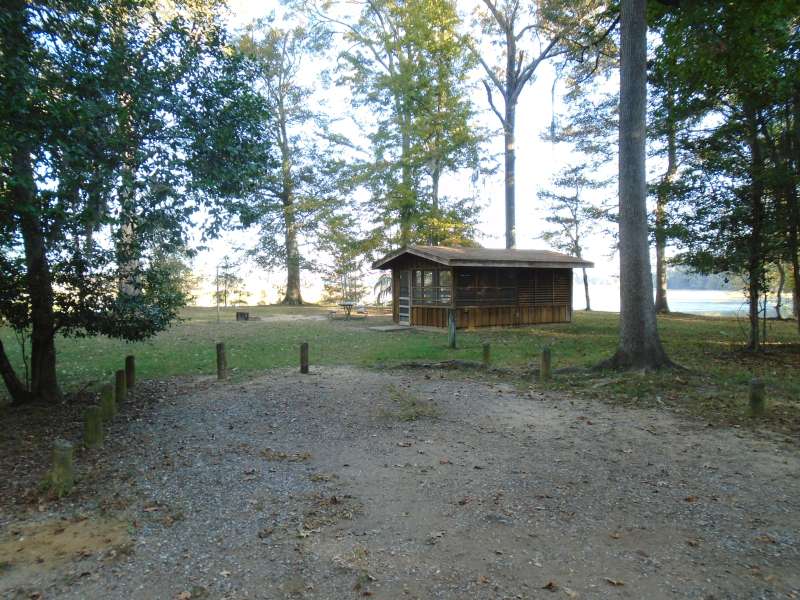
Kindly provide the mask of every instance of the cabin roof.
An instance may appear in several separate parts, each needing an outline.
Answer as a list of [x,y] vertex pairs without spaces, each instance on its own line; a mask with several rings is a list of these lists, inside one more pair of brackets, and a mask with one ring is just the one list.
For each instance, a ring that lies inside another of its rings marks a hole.
[[453,267],[462,266],[541,268],[590,268],[595,265],[591,262],[565,254],[546,250],[475,248],[411,245],[392,252],[373,263],[372,267],[376,269],[384,269],[391,268],[395,260],[407,254],[423,258],[444,265]]

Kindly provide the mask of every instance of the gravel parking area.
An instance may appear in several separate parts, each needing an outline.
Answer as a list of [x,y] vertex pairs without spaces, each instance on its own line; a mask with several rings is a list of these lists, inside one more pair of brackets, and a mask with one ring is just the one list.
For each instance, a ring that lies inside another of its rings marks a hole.
[[124,599],[355,598],[800,598],[800,456],[795,446],[735,429],[714,428],[660,411],[626,409],[533,390],[529,393],[486,380],[454,379],[436,371],[377,371],[331,366],[302,377],[293,370],[273,371],[245,383],[208,382],[165,396],[134,420],[114,423],[107,446],[84,468],[77,495],[32,511],[21,521],[4,515],[0,535],[0,596],[5,598]]

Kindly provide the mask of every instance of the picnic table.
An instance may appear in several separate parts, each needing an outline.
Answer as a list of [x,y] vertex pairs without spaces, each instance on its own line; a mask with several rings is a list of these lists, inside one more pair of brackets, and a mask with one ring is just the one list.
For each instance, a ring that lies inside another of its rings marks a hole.
[[352,311],[356,304],[355,302],[349,301],[339,302],[339,306],[342,307],[345,313],[345,319],[349,319]]

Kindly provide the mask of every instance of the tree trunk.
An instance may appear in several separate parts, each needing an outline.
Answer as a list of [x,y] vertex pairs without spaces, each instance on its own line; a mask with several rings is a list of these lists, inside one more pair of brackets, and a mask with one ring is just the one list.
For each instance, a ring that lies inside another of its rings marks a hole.
[[670,188],[677,171],[676,135],[675,126],[672,116],[672,96],[668,93],[667,100],[667,155],[668,159],[667,166],[657,197],[655,221],[656,271],[656,290],[655,309],[657,313],[670,313],[667,298],[666,240],[666,208],[671,192]]
[[[55,332],[54,295],[49,265],[46,254],[45,237],[41,223],[32,210],[22,211],[20,222],[25,251],[26,276],[31,315],[31,393],[35,399],[47,402],[57,402],[63,398],[56,378],[56,359],[54,339]],[[12,200],[19,206],[33,207],[35,202],[33,197],[35,186],[29,152],[22,147],[15,151],[13,159],[13,174],[11,189]]]
[[10,395],[12,405],[24,404],[33,400],[33,396],[24,383],[20,380],[9,361],[4,349],[2,341],[0,339],[0,375]]
[[505,114],[504,136],[505,168],[505,212],[506,226],[505,230],[506,244],[506,248],[511,249],[516,248],[515,209],[515,106],[507,103]]
[[672,366],[660,342],[653,298],[649,250],[646,199],[647,192],[645,159],[646,111],[646,0],[621,0],[621,47],[619,145],[619,236],[620,258],[620,341],[616,354],[602,365],[618,369],[656,369]]
[[[800,244],[798,240],[800,233],[800,204],[796,185],[791,185],[789,190],[790,216],[789,248],[791,256],[793,287],[793,313],[797,321],[798,332],[800,333]],[[793,98],[792,135],[794,171],[795,177],[800,171],[800,87],[797,87]]]
[[656,213],[656,288],[655,309],[657,313],[664,314],[670,313],[667,297],[667,273],[665,251],[666,253],[666,241],[663,235],[659,236],[658,230],[659,226],[658,222],[660,214],[662,214],[663,207],[657,206]]
[[585,310],[587,311],[591,311],[590,299],[588,279],[587,273],[584,267],[582,270],[584,290],[585,294],[585,301],[586,305]]
[[775,263],[779,273],[779,280],[777,289],[775,309],[776,313],[776,319],[781,320],[783,318],[781,313],[782,305],[782,297],[784,286],[785,286],[786,276],[785,270],[781,261]]
[[294,207],[291,203],[284,207],[284,215],[286,227],[285,237],[287,266],[287,281],[286,292],[282,304],[291,305],[302,305],[303,301],[301,296],[300,279],[300,265],[301,259],[298,246],[294,211]]
[[414,193],[411,150],[410,123],[409,110],[406,105],[407,99],[403,98],[395,101],[396,108],[398,112],[398,121],[401,137],[401,178],[399,194],[400,238],[402,247],[410,244],[412,240],[412,230],[414,211],[416,207],[416,199]]
[[[439,192],[441,172],[441,168],[437,159],[433,159],[431,167],[431,189],[432,213],[437,222],[439,221]],[[434,230],[431,226],[430,230],[429,243],[433,246],[438,246],[442,240],[442,232]]]
[[288,119],[283,97],[281,97],[278,106],[278,115],[280,122],[280,144],[282,160],[282,192],[283,214],[285,229],[285,243],[287,278],[286,292],[281,304],[290,305],[302,305],[300,282],[300,271],[301,259],[299,251],[297,236],[297,223],[295,209],[294,180],[292,171],[293,157],[287,129]]
[[749,244],[748,273],[749,314],[750,328],[748,344],[747,349],[755,351],[760,350],[759,325],[759,302],[761,290],[762,268],[763,183],[762,185],[763,161],[760,144],[758,137],[757,119],[754,109],[745,107],[745,119],[748,132],[748,144],[750,152],[750,191],[749,195],[750,209],[750,224],[751,230]]
[[797,320],[798,332],[800,332],[800,244],[799,240],[800,232],[800,204],[796,187],[793,183],[788,188],[786,196],[786,200],[788,204],[789,216],[788,241],[787,245],[790,256],[791,273],[793,282],[792,295],[792,311],[793,315]]

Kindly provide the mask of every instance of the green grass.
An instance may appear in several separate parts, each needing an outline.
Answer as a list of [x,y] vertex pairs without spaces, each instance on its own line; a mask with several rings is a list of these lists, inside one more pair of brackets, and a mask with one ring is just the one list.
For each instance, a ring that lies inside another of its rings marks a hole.
[[[234,308],[223,311],[218,324],[215,309],[191,308],[184,310],[183,321],[150,341],[132,344],[104,338],[58,339],[58,377],[68,393],[112,381],[114,370],[122,368],[125,355],[136,354],[138,379],[150,379],[181,375],[212,375],[215,371],[215,342],[226,342],[229,366],[237,378],[271,368],[299,365],[299,343],[309,342],[311,364],[346,364],[362,366],[392,365],[406,362],[456,359],[481,361],[483,342],[490,342],[493,365],[514,368],[521,374],[536,361],[543,345],[551,346],[556,375],[547,387],[563,388],[593,397],[640,405],[672,405],[705,417],[745,423],[743,408],[746,404],[748,382],[754,375],[765,379],[773,406],[768,420],[779,429],[797,431],[800,414],[800,339],[794,322],[769,322],[767,351],[755,355],[741,351],[745,337],[745,323],[736,319],[672,315],[658,319],[663,341],[669,355],[689,371],[663,374],[618,374],[586,371],[560,374],[556,370],[566,367],[591,367],[612,354],[617,342],[618,314],[576,312],[573,323],[520,328],[458,331],[458,350],[448,350],[446,330],[385,333],[368,330],[367,325],[388,324],[388,317],[370,317],[366,320],[310,320],[304,317],[325,316],[328,310],[321,307],[249,307],[249,312],[263,320],[238,323],[234,321]],[[19,350],[12,331],[2,328],[0,334],[15,367],[22,366]],[[270,320],[279,316],[297,320]]]

